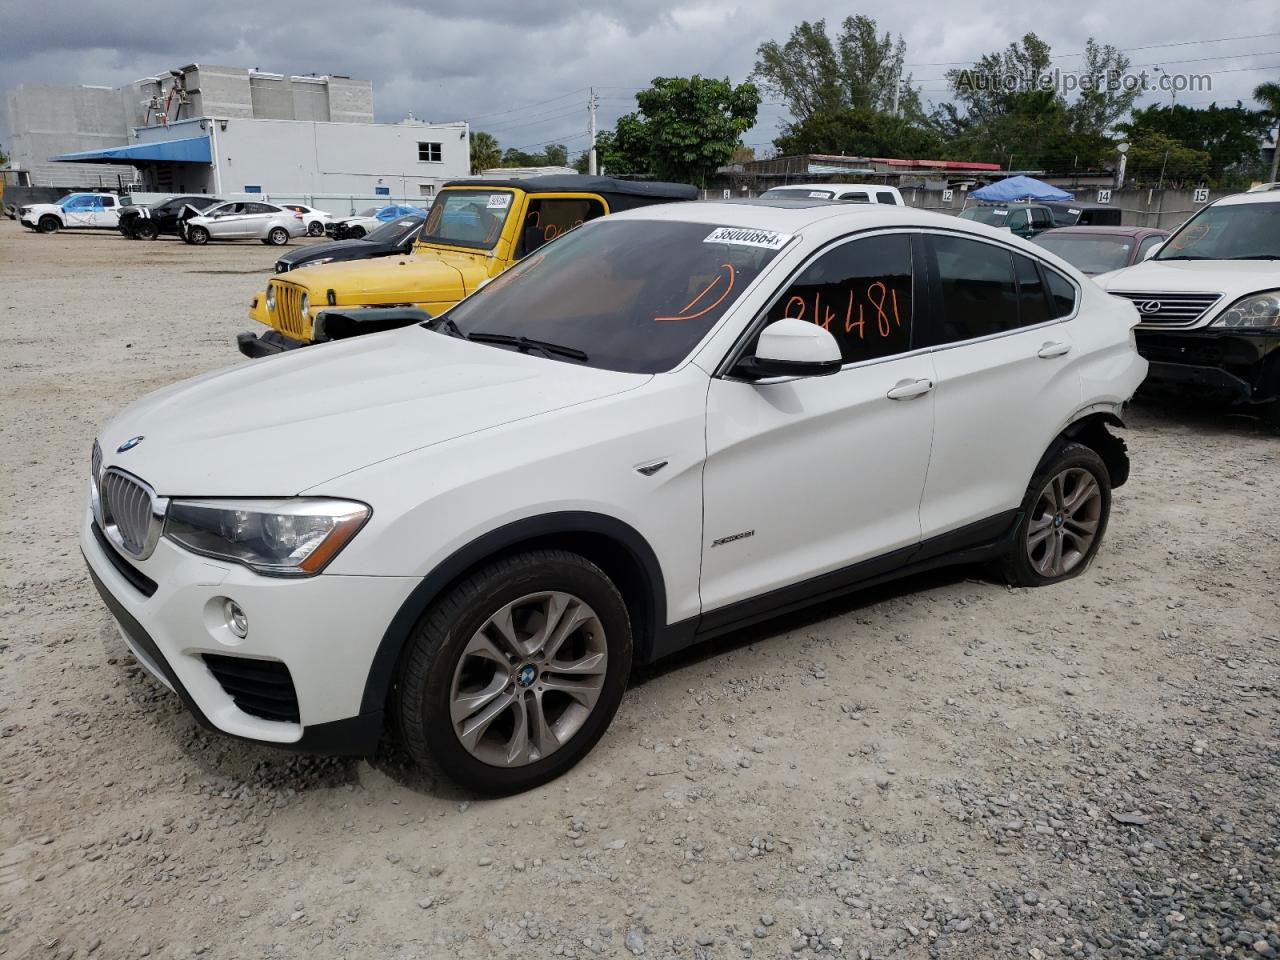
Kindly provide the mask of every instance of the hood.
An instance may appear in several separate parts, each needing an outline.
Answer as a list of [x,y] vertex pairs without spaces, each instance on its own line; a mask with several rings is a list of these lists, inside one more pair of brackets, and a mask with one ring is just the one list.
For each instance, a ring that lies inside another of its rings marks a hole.
[[[99,437],[106,465],[117,465],[149,482],[161,496],[283,496],[299,493],[325,481],[401,454],[497,426],[633,389],[650,380],[649,376],[593,369],[457,339],[415,326],[292,351],[170,385],[134,403],[104,428]],[[138,435],[146,439],[125,453],[116,453],[122,442]]]
[[1224,294],[1218,304],[1224,307],[1240,297],[1263,290],[1280,288],[1280,261],[1248,260],[1212,260],[1164,261],[1153,259],[1125,268],[1096,276],[1095,281],[1108,291],[1169,293],[1215,292]]
[[32,214],[55,213],[61,213],[61,208],[57,204],[49,203],[35,203],[20,206],[20,209]]
[[302,286],[310,292],[312,303],[325,304],[328,289],[335,290],[336,305],[345,306],[458,301],[475,288],[485,276],[483,269],[467,256],[454,257],[416,254],[327,264],[310,267],[304,265],[282,276],[280,280]]
[[310,260],[321,257],[339,255],[345,255],[348,251],[362,253],[382,248],[383,244],[376,244],[362,238],[332,241],[325,243],[298,247],[285,253],[278,258],[278,262],[294,263],[300,260]]

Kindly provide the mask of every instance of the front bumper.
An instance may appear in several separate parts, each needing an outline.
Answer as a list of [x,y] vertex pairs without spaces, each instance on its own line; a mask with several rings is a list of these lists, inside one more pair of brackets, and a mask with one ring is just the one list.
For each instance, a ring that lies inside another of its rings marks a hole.
[[236,338],[239,351],[246,357],[257,358],[268,356],[310,345],[308,341],[297,340],[286,336],[275,329],[270,329],[261,334],[250,331],[240,332]]
[[[235,737],[308,752],[363,755],[375,750],[382,731],[382,710],[360,713],[365,681],[382,633],[418,581],[414,578],[324,575],[296,580],[261,577],[244,568],[196,556],[163,539],[149,559],[137,563],[120,555],[96,533],[91,514],[87,510],[79,542],[92,578],[119,627],[122,637],[143,666],[176,694],[203,726]],[[204,655],[277,661],[287,666],[297,698],[298,722],[266,719],[243,710],[205,662]],[[231,634],[220,614],[224,596],[234,599],[247,614],[250,632],[243,641]]]
[[1244,330],[1237,328],[1214,328],[1180,331],[1139,329],[1136,334],[1138,352],[1149,361],[1149,372],[1143,388],[1153,392],[1185,392],[1189,389],[1196,393],[1238,404],[1258,404],[1280,399],[1280,330]]

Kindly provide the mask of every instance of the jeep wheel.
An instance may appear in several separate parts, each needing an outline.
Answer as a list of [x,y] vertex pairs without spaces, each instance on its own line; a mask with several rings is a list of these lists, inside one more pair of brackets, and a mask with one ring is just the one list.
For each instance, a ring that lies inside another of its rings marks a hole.
[[288,231],[282,227],[275,227],[270,230],[268,234],[265,242],[271,245],[284,245],[288,243],[289,237]]
[[202,245],[207,244],[210,238],[209,231],[204,227],[197,225],[188,225],[185,234],[185,238],[188,243],[195,245]]
[[157,240],[159,232],[156,224],[149,221],[143,221],[133,228],[133,234],[134,238],[142,240]]
[[631,668],[632,642],[628,612],[616,587],[598,567],[579,555],[559,550],[539,550],[495,561],[459,582],[422,617],[410,636],[396,685],[394,708],[404,748],[427,771],[440,771],[468,789],[487,794],[509,794],[541,785],[573,767],[600,739],[619,706]]
[[52,215],[44,215],[38,222],[38,232],[46,234],[52,234],[58,232],[62,225],[58,218]]
[[1005,575],[1010,583],[1019,586],[1043,586],[1072,578],[1087,569],[1100,546],[1108,521],[1111,503],[1110,477],[1104,462],[1092,449],[1077,443],[1067,443],[1057,448],[1044,460],[1029,486],[1012,549],[1005,562]]
[[324,226],[320,221],[315,220],[308,224],[307,231],[308,236],[315,237],[324,236]]

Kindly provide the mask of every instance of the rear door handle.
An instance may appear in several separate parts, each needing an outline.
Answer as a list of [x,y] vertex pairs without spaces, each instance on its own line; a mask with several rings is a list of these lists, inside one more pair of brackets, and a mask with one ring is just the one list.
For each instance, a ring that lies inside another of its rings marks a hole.
[[1052,358],[1062,356],[1066,354],[1070,351],[1071,347],[1070,343],[1060,342],[1045,342],[1037,352],[1038,358]]
[[921,396],[929,392],[933,387],[933,381],[926,379],[905,379],[900,381],[886,393],[886,397],[893,400],[903,400]]

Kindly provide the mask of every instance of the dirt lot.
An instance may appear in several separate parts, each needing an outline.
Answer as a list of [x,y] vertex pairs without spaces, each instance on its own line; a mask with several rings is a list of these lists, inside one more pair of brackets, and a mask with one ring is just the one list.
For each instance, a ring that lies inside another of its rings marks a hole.
[[1014,591],[970,569],[925,577],[828,605],[730,638],[635,679],[611,732],[576,771],[541,790],[501,801],[471,801],[445,784],[421,783],[394,762],[308,759],[207,735],[131,659],[87,577],[75,543],[94,428],[134,397],[179,378],[242,361],[231,342],[276,253],[256,243],[191,248],[174,241],[128,242],[112,234],[35,236],[0,220],[1,397],[0,562],[0,954],[13,957],[568,957],[725,958],[832,957],[1273,956],[1280,948],[1280,444],[1251,421],[1139,405],[1132,414],[1133,480],[1117,494],[1109,540],[1089,573],[1060,588]]

